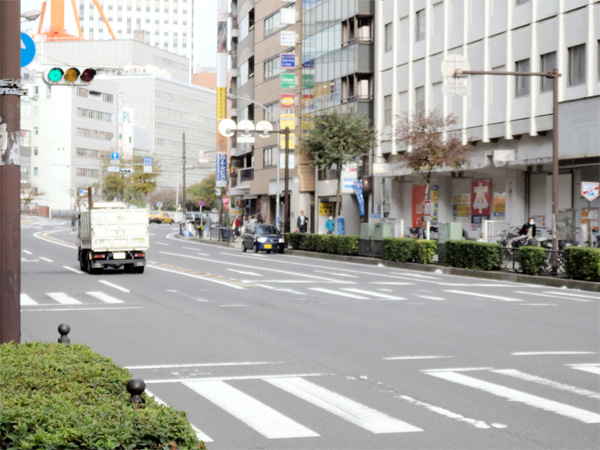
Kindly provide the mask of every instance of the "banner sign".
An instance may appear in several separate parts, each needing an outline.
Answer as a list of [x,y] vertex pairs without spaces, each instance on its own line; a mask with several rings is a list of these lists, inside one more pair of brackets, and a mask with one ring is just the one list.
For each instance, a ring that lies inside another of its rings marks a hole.
[[[295,134],[290,132],[289,136],[288,145],[288,149],[291,150],[295,149]],[[282,132],[282,134],[280,134],[280,146],[283,150],[285,147],[285,136]]]
[[281,68],[294,68],[295,66],[295,54],[287,53],[282,53],[280,56]]
[[295,107],[295,95],[293,94],[281,94],[280,107],[286,109],[291,109]]
[[584,198],[590,202],[599,197],[600,191],[600,183],[596,182],[581,182],[581,194]]
[[362,182],[359,180],[354,182],[354,188],[359,206],[360,210],[360,216],[364,216],[365,212],[364,203],[363,191],[362,186]]
[[280,114],[280,126],[281,130],[285,130],[285,128],[289,128],[290,130],[294,130],[295,128],[295,114]]
[[489,220],[491,213],[491,182],[490,178],[485,180],[474,180],[471,184],[471,222],[477,229],[481,226],[483,220]]
[[504,221],[506,217],[506,192],[500,193],[493,193],[493,219],[496,220]]
[[283,89],[294,89],[295,87],[295,74],[284,73],[280,75],[280,87]]
[[217,161],[217,173],[215,183],[216,187],[225,187],[227,184],[227,153],[216,153]]
[[283,46],[287,47],[291,47],[295,46],[296,42],[296,33],[292,31],[284,31],[280,32],[280,45]]

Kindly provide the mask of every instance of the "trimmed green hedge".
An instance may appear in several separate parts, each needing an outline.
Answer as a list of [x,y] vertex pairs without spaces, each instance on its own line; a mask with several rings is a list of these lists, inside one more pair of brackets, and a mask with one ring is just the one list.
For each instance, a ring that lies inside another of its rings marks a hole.
[[432,264],[433,258],[437,251],[437,242],[430,240],[418,240],[407,238],[384,238],[382,241],[382,259],[387,260],[401,262],[409,262],[413,261],[425,264]]
[[288,245],[294,249],[313,251],[325,253],[344,255],[356,255],[358,252],[358,236],[309,234],[295,233],[286,233],[285,238]]
[[576,247],[566,247],[563,252],[565,260],[565,270],[568,278],[589,281],[600,281],[600,249],[596,248]]
[[144,394],[145,403],[137,406],[127,401],[130,395],[125,388],[132,375],[126,370],[118,367],[109,359],[96,354],[88,346],[52,344],[35,342],[23,344],[8,343],[0,346],[0,448],[7,450],[19,450],[40,449],[48,450],[87,449],[205,449],[204,443],[198,440],[184,413],[159,404]]
[[518,248],[517,257],[521,269],[525,274],[532,275],[537,275],[543,270],[546,258],[546,253],[544,248],[535,246],[522,246]]
[[448,266],[478,270],[499,270],[501,267],[501,254],[502,248],[500,244],[470,241],[468,240],[445,241],[446,257],[446,263]]

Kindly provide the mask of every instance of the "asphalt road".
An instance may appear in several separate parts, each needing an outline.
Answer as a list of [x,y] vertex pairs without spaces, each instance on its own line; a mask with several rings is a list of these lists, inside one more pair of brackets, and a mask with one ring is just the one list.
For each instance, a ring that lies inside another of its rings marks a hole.
[[168,405],[184,411],[209,448],[362,449],[434,448],[441,449],[600,449],[600,300],[597,293],[505,282],[497,282],[283,254],[258,254],[176,238],[177,226],[151,225],[150,262],[143,275],[112,271],[96,277],[80,272],[76,258],[75,235],[65,221],[29,219],[22,223],[22,341],[56,341],[58,324],[69,323],[71,342],[85,343],[146,381],[149,391]]

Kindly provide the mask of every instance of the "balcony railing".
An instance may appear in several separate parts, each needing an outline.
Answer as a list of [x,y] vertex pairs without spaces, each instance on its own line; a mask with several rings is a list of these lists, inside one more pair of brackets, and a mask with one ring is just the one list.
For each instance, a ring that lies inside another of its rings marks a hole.
[[238,170],[239,176],[239,181],[241,184],[241,182],[253,180],[254,176],[254,169],[252,166],[251,168],[247,168],[241,169]]

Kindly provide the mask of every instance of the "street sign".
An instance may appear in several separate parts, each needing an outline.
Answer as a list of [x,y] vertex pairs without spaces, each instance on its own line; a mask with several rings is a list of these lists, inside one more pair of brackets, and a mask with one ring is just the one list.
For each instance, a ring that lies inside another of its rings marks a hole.
[[119,167],[115,165],[111,166],[108,166],[107,169],[108,172],[117,173],[120,171]]
[[280,87],[283,89],[294,89],[295,87],[295,74],[284,73],[280,75]]
[[152,157],[145,157],[144,156],[143,161],[144,166],[151,166],[152,164]]
[[287,31],[284,31],[280,32],[280,45],[283,46],[287,47],[291,47],[295,46],[296,42],[296,33],[292,31],[291,32]]
[[118,160],[119,158],[119,153],[117,152],[112,152],[111,155],[111,160]]
[[596,182],[581,182],[581,194],[584,198],[590,202],[599,197],[600,192],[600,183]]
[[204,202],[203,201],[199,201],[198,203],[200,207],[204,206]]
[[162,208],[163,205],[162,202],[158,202],[157,204],[157,208],[160,208],[158,209]]
[[433,202],[430,200],[425,200],[423,203],[424,219],[428,220],[432,218],[433,212]]
[[457,54],[449,54],[444,59],[441,65],[441,71],[444,78],[443,87],[443,95],[452,95],[465,96],[468,92],[468,86],[469,76],[455,76],[456,70],[470,70],[470,66],[467,60],[463,55]]
[[35,44],[31,37],[21,31],[21,67],[25,67],[32,62],[35,56],[36,52]]
[[283,53],[280,55],[281,67],[282,68],[294,68],[295,66],[295,54]]
[[31,70],[23,68],[21,70],[21,80],[22,84],[35,84],[36,82],[37,73],[35,70]]

